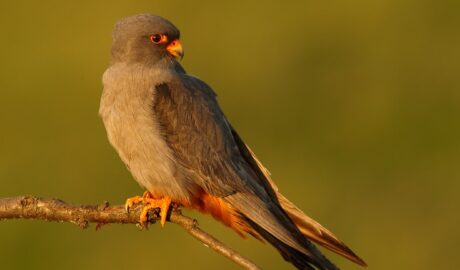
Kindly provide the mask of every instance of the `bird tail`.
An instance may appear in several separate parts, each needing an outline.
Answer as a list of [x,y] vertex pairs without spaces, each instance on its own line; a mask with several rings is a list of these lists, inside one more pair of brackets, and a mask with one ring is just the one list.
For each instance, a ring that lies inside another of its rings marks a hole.
[[[268,242],[274,247],[275,247],[285,260],[293,264],[297,269],[302,270],[314,270],[313,265],[317,267],[322,270],[340,270],[324,257],[312,244],[308,242],[308,248],[310,252],[308,255],[289,245],[272,234],[255,222],[245,217],[245,222],[262,238]],[[313,250],[313,254],[311,253]]]
[[[282,223],[288,227],[288,232],[284,231],[278,231],[281,225],[267,215],[263,215],[263,207],[258,206],[256,202],[248,200],[238,200],[239,203],[244,202],[247,204],[243,208],[235,207],[238,209],[256,208],[249,212],[254,216],[243,215],[247,224],[251,227],[263,238],[277,248],[284,258],[293,263],[298,269],[313,269],[307,264],[310,263],[321,269],[338,269],[333,264],[328,261],[310,241],[311,240],[328,249],[362,266],[367,266],[367,264],[333,234],[318,223],[306,215],[298,208],[278,191],[278,188],[272,179],[269,172],[258,159],[249,146],[246,145],[237,133],[233,130],[234,139],[239,144],[241,153],[253,170],[258,176],[261,185],[268,184],[267,190],[271,189],[277,198],[278,205],[269,207],[273,214],[282,219],[285,215],[289,220]],[[294,237],[297,243],[292,242]],[[301,248],[297,247],[300,241]],[[253,214],[259,212],[259,216]]]
[[366,262],[358,256],[332,233],[317,222],[308,216],[278,191],[278,188],[271,178],[270,173],[257,158],[249,146],[245,145],[249,155],[253,158],[254,164],[268,181],[275,192],[279,202],[284,211],[295,224],[303,235],[308,239],[313,241],[322,246],[362,266],[367,266]]
[[209,213],[215,218],[231,228],[244,237],[244,233],[248,233],[262,241],[266,240],[280,252],[284,259],[290,262],[299,269],[313,270],[311,264],[322,270],[339,270],[327,258],[323,256],[319,250],[305,237],[281,207],[279,203],[263,201],[257,196],[247,193],[236,193],[225,197],[217,197],[207,194],[201,196],[201,203],[194,205],[197,209],[205,213]]
[[282,193],[277,192],[278,199],[283,209],[288,215],[296,225],[304,236],[322,246],[354,262],[362,266],[367,266],[364,260],[358,256],[332,233],[317,222],[305,214],[291,202],[281,194]]

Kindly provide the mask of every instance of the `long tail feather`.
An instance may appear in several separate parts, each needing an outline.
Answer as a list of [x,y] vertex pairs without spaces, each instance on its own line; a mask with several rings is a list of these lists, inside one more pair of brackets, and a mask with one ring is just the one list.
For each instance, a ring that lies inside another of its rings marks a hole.
[[366,262],[358,256],[349,248],[332,233],[317,222],[308,216],[285,197],[278,191],[278,188],[271,178],[270,173],[257,158],[250,148],[245,144],[247,150],[252,157],[261,172],[265,177],[275,191],[279,201],[283,209],[298,227],[302,234],[309,239],[330,250],[362,266],[367,266]]
[[291,202],[280,193],[278,191],[277,195],[280,203],[283,208],[288,215],[294,222],[302,233],[304,235],[309,239],[330,250],[358,264],[363,266],[367,266],[367,264],[349,248],[332,233],[317,222],[305,214]]
[[[274,236],[255,222],[245,217],[245,222],[250,226],[263,238],[279,251],[279,252],[285,260],[293,264],[297,269],[302,270],[315,270],[312,265],[322,270],[340,270],[324,257],[320,254],[320,258],[316,257],[318,256],[313,257],[312,254],[308,255],[292,247]],[[315,250],[314,246],[310,244],[309,250],[315,253],[320,252]]]

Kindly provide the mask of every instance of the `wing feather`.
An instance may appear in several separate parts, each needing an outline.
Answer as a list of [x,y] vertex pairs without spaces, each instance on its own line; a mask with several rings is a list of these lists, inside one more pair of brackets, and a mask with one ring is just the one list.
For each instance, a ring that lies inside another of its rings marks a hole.
[[244,143],[227,121],[217,102],[215,93],[204,82],[185,74],[181,74],[175,80],[155,86],[155,91],[153,109],[167,143],[173,151],[175,159],[181,164],[187,177],[192,180],[213,196],[221,197],[239,211],[242,217],[248,219],[286,245],[306,255],[312,263],[324,269],[338,269],[327,260],[302,234],[280,205],[274,188],[264,175],[265,169],[261,170],[256,160],[250,157],[250,151],[243,147]]
[[185,169],[186,177],[191,178],[201,186],[210,194],[223,197],[234,193],[243,187],[244,183],[236,173],[235,164],[226,161],[234,159],[236,149],[230,133],[226,132],[228,126],[215,100],[215,95],[209,87],[199,87],[192,77],[183,75],[183,80],[176,80],[156,86],[154,100],[153,109],[167,143],[172,150],[176,159]]

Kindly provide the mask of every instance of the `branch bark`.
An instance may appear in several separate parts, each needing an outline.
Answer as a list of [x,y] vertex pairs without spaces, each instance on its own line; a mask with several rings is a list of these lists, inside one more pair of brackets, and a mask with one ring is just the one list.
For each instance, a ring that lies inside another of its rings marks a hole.
[[[20,197],[0,198],[0,221],[8,219],[34,219],[61,222],[70,222],[75,224],[82,228],[87,228],[90,223],[97,223],[96,229],[100,228],[102,225],[111,223],[128,224],[138,224],[140,213],[143,205],[137,205],[130,209],[129,213],[126,212],[123,205],[110,206],[108,202],[101,205],[94,206],[84,205],[70,205],[59,199],[32,197],[34,196],[18,196]],[[167,221],[180,225],[186,231],[201,242],[206,246],[211,248],[215,251],[231,260],[245,269],[256,270],[260,269],[258,266],[198,227],[197,221],[181,214],[180,210],[172,210]],[[158,211],[150,211],[148,220],[152,223],[159,219]]]

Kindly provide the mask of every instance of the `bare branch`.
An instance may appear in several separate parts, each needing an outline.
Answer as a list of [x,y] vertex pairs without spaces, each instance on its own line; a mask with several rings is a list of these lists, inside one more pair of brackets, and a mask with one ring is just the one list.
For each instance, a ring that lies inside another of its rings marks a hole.
[[[70,222],[75,224],[82,228],[87,228],[90,223],[97,223],[97,229],[102,225],[111,223],[130,224],[138,224],[139,217],[142,207],[141,205],[135,206],[127,213],[122,205],[111,206],[107,203],[98,206],[76,205],[71,205],[57,199],[45,198],[41,198],[30,196],[19,196],[21,197],[0,198],[0,220],[11,219],[33,219],[62,222]],[[252,262],[207,233],[201,230],[194,219],[184,216],[179,210],[175,210],[170,213],[168,221],[179,225],[190,234],[207,246],[246,269],[256,270],[260,268]],[[159,220],[158,211],[153,211],[149,214],[151,223]]]

